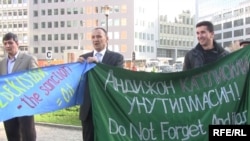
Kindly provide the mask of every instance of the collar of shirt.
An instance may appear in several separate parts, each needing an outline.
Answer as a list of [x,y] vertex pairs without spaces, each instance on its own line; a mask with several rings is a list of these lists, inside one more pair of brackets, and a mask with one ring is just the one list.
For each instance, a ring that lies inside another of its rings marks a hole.
[[17,56],[19,55],[19,50],[13,58],[10,58],[8,55],[7,61],[8,59],[8,63],[9,61],[12,62],[16,61]]
[[96,53],[98,53],[102,54],[102,58],[105,54],[106,50],[106,48],[102,50],[103,51],[98,52],[95,50],[94,49],[94,54],[92,55],[96,56]]

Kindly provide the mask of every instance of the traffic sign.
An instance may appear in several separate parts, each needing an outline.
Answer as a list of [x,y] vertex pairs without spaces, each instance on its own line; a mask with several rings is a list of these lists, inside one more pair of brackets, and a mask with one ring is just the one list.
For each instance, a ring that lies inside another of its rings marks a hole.
[[47,51],[46,54],[46,59],[52,59],[52,52],[51,51]]

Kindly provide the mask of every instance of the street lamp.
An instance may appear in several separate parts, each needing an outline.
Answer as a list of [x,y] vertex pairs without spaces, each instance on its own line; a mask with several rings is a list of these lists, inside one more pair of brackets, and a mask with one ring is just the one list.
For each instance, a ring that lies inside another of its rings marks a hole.
[[111,10],[111,7],[107,5],[106,5],[102,7],[102,12],[103,10],[105,17],[106,15],[106,29],[108,33],[108,17]]

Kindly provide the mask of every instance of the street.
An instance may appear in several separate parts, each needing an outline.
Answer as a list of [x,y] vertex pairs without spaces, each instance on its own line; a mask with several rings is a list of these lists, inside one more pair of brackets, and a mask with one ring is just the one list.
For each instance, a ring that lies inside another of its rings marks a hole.
[[[47,124],[37,123],[36,125],[37,137],[37,141],[82,141],[82,138],[81,127],[69,126],[63,126],[59,125]],[[7,141],[4,128],[3,125],[2,121],[0,124],[0,141]]]

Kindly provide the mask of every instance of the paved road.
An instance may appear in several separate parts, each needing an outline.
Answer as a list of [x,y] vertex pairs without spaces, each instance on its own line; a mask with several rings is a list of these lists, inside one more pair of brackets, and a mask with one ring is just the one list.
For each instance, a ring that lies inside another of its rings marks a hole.
[[[37,137],[37,141],[82,141],[82,139],[81,128],[79,127],[71,126],[67,126],[55,125],[38,123],[36,125]],[[2,121],[0,124],[0,141],[7,141],[3,125]]]

